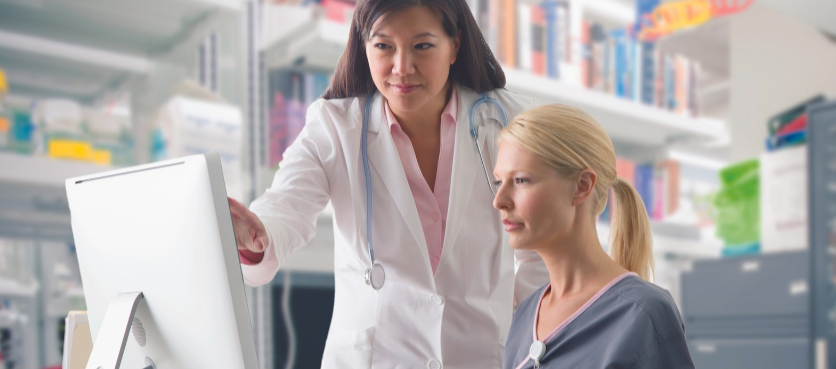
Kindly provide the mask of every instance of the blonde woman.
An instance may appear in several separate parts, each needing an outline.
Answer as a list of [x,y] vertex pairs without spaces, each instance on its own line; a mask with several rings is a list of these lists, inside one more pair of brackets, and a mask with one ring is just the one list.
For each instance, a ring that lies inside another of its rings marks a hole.
[[[535,108],[516,117],[500,135],[499,153],[494,172],[497,190],[493,206],[499,209],[513,249],[536,251],[546,263],[551,281],[519,305],[514,317],[506,345],[503,368],[508,369],[533,368],[694,368],[685,339],[683,322],[669,293],[649,282],[653,272],[652,244],[648,216],[635,189],[628,182],[617,179],[613,146],[606,132],[591,116],[581,110],[563,105],[554,104]],[[596,230],[596,218],[604,209],[609,189],[614,189],[615,205],[611,238],[611,257],[601,248]]]

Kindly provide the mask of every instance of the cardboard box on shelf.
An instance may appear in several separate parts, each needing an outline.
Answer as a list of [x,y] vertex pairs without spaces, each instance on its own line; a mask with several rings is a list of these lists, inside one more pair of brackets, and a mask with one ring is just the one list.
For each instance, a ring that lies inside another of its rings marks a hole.
[[242,117],[240,109],[236,106],[221,102],[202,100],[181,96],[175,96],[164,105],[157,118],[157,135],[152,154],[153,161],[211,152],[217,152],[221,161],[228,196],[238,199],[243,195],[241,155]]

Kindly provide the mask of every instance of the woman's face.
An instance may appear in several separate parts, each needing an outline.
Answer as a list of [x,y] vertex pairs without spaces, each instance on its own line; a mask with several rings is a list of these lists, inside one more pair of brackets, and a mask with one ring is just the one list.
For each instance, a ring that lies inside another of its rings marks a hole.
[[397,112],[414,112],[426,107],[428,103],[434,102],[441,107],[446,99],[446,87],[451,64],[455,61],[459,45],[459,37],[450,38],[443,29],[440,14],[430,8],[421,6],[407,9],[393,14],[380,17],[373,26],[370,39],[366,43],[366,51],[372,77],[377,88],[388,101],[390,108]]
[[503,141],[500,146],[494,173],[496,181],[497,193],[493,203],[494,207],[500,210],[505,229],[510,234],[510,244],[514,249],[536,250],[546,246],[555,244],[564,236],[570,234],[573,226],[576,208],[573,204],[576,185],[573,181],[561,177],[554,168],[546,164],[532,152],[512,142]]

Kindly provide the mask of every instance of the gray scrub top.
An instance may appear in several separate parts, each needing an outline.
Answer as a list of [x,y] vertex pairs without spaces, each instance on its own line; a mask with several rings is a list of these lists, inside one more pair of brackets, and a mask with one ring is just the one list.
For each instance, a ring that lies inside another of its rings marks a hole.
[[[604,288],[585,309],[581,308],[573,320],[569,320],[546,344],[546,353],[540,361],[541,368],[588,368],[592,369],[629,368],[657,368],[662,369],[695,368],[685,340],[685,327],[676,305],[668,291],[641,279],[633,273],[618,279],[608,289]],[[534,341],[534,322],[541,298],[548,285],[539,289],[519,305],[513,319],[505,349],[503,369],[516,369],[525,361],[521,368],[529,369],[534,367],[534,361],[529,358],[529,349]]]

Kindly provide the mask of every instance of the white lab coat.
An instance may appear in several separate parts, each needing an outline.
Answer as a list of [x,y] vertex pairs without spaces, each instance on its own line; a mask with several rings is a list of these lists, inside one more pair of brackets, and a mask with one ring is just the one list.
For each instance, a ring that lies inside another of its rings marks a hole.
[[[335,303],[322,363],[322,368],[500,368],[515,301],[520,303],[536,289],[548,282],[548,272],[536,252],[513,251],[504,231],[468,128],[470,109],[480,95],[460,85],[449,209],[442,254],[435,275],[431,269],[422,224],[394,142],[383,115],[383,98],[378,92],[374,97],[369,124],[368,151],[373,192],[372,231],[376,260],[386,269],[385,284],[378,292],[364,283],[364,272],[370,265],[366,241],[366,189],[360,149],[364,98],[318,100],[308,109],[306,125],[298,138],[287,150],[271,187],[250,206],[271,235],[276,263],[243,267],[245,279],[252,285],[267,283],[290,253],[304,246],[315,234],[316,217],[330,199],[334,210],[335,248]],[[495,139],[501,114],[493,104],[480,104],[475,113],[481,147],[490,173],[496,157]],[[534,101],[502,89],[487,93],[504,105],[509,120],[526,109],[536,106]],[[519,268],[515,279],[515,255]]]

